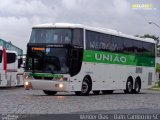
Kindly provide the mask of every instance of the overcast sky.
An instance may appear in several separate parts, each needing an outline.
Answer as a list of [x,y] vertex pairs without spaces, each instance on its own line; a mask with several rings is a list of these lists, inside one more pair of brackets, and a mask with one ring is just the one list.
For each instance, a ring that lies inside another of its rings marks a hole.
[[[118,30],[126,34],[135,35],[140,34],[138,35],[143,35],[147,33],[155,35],[160,37],[160,29],[154,25],[147,24],[150,20],[160,25],[160,0],[0,0],[0,38],[5,40],[10,41],[15,45],[21,48],[26,52],[26,46],[30,36],[32,25],[43,23],[68,22],[66,23],[78,23],[88,25],[94,27],[101,27]],[[143,8],[135,9],[131,8],[132,4],[149,4],[153,7],[150,9]]]

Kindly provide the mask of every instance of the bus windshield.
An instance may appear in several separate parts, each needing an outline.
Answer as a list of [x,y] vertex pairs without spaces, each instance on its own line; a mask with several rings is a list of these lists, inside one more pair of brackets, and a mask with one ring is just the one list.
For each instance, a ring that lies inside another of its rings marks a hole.
[[66,48],[45,48],[45,50],[41,51],[32,51],[32,52],[28,54],[27,64],[26,68],[29,70],[32,70],[34,72],[38,72],[49,73],[56,74],[54,73],[59,74],[67,73],[69,72],[69,68],[67,63],[67,59],[68,51]]
[[67,28],[66,29],[64,28],[53,28],[55,29],[51,28],[33,28],[32,31],[30,39],[30,41],[28,42],[33,43],[60,43],[69,44],[71,43],[72,35],[72,30]]

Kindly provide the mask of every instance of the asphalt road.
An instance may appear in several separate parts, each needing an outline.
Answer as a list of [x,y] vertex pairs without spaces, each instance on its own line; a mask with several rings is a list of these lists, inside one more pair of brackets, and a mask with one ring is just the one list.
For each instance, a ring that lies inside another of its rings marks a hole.
[[76,114],[160,114],[160,91],[146,90],[142,90],[140,94],[124,94],[123,91],[116,91],[112,94],[104,95],[93,95],[91,92],[90,96],[75,96],[75,94],[71,92],[67,93],[62,92],[54,96],[49,96],[45,95],[42,91],[38,90],[31,90],[27,91],[22,88],[24,87],[18,88],[0,88],[0,114],[6,115],[7,114],[12,114],[10,115],[17,114],[23,114],[24,119],[26,117],[24,116],[36,117],[41,115],[41,118],[43,118],[43,115],[48,114],[46,115],[53,114],[72,114],[73,117],[75,113]]

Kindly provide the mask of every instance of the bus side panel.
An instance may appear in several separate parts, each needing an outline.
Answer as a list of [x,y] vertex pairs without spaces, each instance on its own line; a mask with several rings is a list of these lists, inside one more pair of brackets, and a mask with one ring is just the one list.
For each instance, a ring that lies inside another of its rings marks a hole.
[[7,85],[7,81],[6,76],[4,70],[0,69],[0,87],[6,87]]
[[[81,86],[83,79],[86,75],[89,75],[91,77],[92,81],[92,90],[111,90],[126,89],[126,83],[129,76],[130,78],[130,75],[133,79],[133,85],[134,87],[134,83],[137,77],[140,77],[141,81],[141,88],[148,88],[154,85],[155,77],[155,71],[153,67],[143,67],[124,65],[107,64],[99,63],[91,63],[87,62],[82,64],[82,68],[78,75],[75,76],[71,78],[71,86],[73,88],[72,91],[79,91],[81,90]],[[136,73],[136,69],[138,68],[142,68],[142,73]]]
[[69,86],[71,91],[81,91],[82,82],[85,76],[89,74],[85,71],[90,71],[90,67],[86,67],[89,65],[82,63],[81,69],[79,73],[76,75],[72,77],[70,77],[70,85]]
[[17,75],[17,67],[16,69],[17,65],[15,61],[14,63],[7,64],[7,70],[8,78],[7,76],[8,84],[7,86],[16,86],[17,84],[16,73]]
[[143,67],[146,69],[143,69],[143,72],[145,76],[141,77],[142,79],[142,83],[141,87],[144,88],[149,88],[153,86],[154,86],[156,79],[156,72],[154,68],[152,67],[147,67],[149,68],[145,67],[147,68]]

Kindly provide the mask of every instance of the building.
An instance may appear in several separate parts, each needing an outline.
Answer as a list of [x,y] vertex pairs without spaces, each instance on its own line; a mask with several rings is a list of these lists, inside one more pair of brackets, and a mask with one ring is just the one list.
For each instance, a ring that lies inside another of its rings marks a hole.
[[1,39],[0,40],[0,46],[2,46],[8,50],[16,51],[18,55],[19,56],[23,56],[23,50],[18,47],[14,45],[10,42],[6,42],[5,40]]

